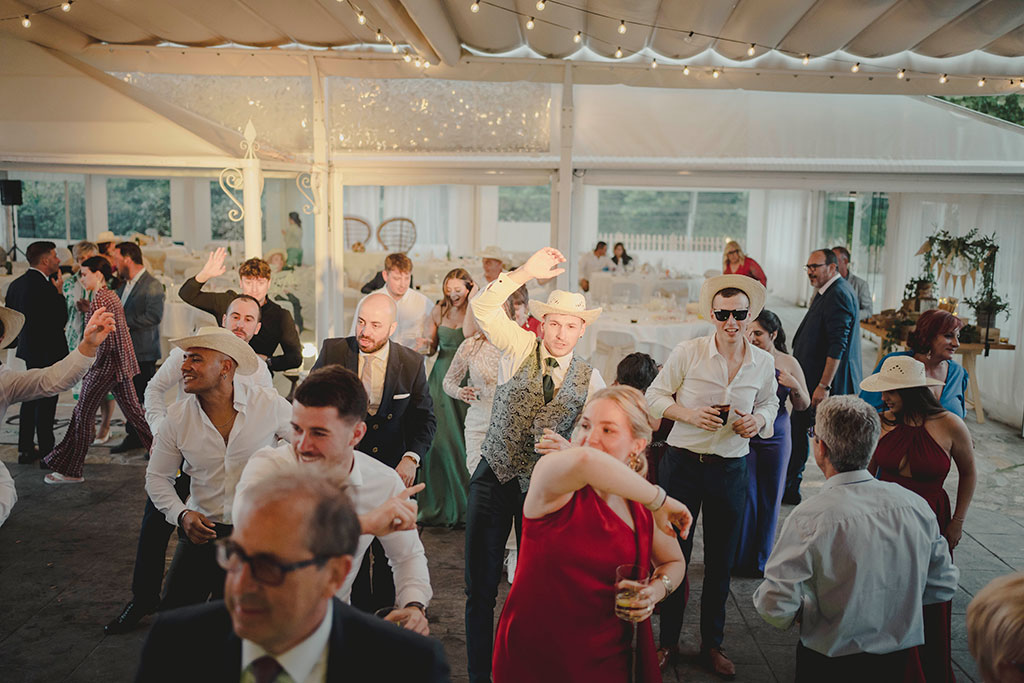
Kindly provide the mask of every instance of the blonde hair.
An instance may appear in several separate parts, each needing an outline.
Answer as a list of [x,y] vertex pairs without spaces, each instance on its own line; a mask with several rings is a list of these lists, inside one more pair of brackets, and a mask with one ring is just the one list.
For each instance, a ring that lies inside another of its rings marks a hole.
[[968,605],[966,618],[969,649],[985,681],[999,681],[999,665],[1005,662],[1024,662],[1024,573],[1017,573],[996,578],[985,586]]
[[440,304],[440,317],[443,322],[446,315],[454,306],[446,290],[447,283],[451,280],[456,279],[461,280],[464,284],[467,290],[467,297],[462,306],[464,308],[468,308],[468,294],[472,292],[474,285],[472,278],[466,270],[460,267],[452,270],[447,273],[443,281],[442,288],[443,297]]
[[739,243],[733,240],[728,240],[725,245],[723,253],[723,274],[728,274],[729,272],[728,265],[729,267],[729,261],[728,252],[735,248],[739,254],[741,264],[745,261],[746,255]]
[[[624,413],[629,424],[631,433],[634,439],[643,439],[649,446],[653,433],[655,424],[649,412],[646,400],[643,393],[632,387],[624,385],[613,385],[597,391],[587,402],[585,408],[599,400],[606,399],[612,400]],[[647,468],[646,448],[638,454],[638,467],[633,468],[642,476],[646,476]]]

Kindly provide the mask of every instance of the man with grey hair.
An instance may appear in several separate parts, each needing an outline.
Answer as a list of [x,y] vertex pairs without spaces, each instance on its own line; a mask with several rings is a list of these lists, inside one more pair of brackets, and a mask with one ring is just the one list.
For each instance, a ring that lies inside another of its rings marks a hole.
[[449,680],[449,670],[440,643],[391,625],[346,606],[334,596],[352,568],[360,526],[355,510],[331,471],[288,473],[253,484],[251,496],[241,503],[231,536],[217,542],[217,561],[226,572],[224,600],[164,613],[154,626],[143,649],[136,681],[229,680],[275,681],[398,680],[408,682],[441,683]]
[[815,460],[827,479],[820,492],[797,506],[786,520],[765,569],[765,579],[752,598],[759,613],[769,624],[784,630],[795,622],[800,624],[800,641],[797,646],[796,681],[903,680],[904,667],[913,648],[924,643],[923,605],[952,600],[960,572],[952,565],[947,542],[939,531],[935,515],[922,497],[896,484],[878,481],[866,469],[882,429],[875,409],[856,396],[827,397],[818,407],[812,435]]

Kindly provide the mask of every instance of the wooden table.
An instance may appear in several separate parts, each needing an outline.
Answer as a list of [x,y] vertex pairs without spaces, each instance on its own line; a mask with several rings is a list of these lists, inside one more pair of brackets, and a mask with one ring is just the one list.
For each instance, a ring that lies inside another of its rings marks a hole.
[[[956,353],[962,356],[962,364],[969,377],[968,391],[965,399],[975,410],[978,423],[982,425],[985,421],[982,398],[978,382],[976,368],[976,361],[979,354],[985,351],[986,345],[982,343],[961,343]],[[861,322],[860,325],[862,330],[879,337],[879,350],[876,362],[876,367],[886,353],[883,349],[883,343],[888,331],[882,328],[867,322]],[[991,342],[987,347],[991,350],[1015,350],[1016,348],[1014,344]],[[906,342],[900,342],[900,348],[906,348]]]

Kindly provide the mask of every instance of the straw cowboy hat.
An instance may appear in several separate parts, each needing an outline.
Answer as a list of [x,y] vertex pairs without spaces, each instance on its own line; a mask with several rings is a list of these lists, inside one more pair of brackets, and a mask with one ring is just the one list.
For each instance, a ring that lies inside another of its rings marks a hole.
[[476,257],[483,259],[492,259],[500,261],[504,263],[507,257],[501,248],[493,245],[477,252]]
[[732,274],[715,276],[707,279],[703,284],[700,293],[698,312],[704,320],[712,320],[712,302],[716,294],[723,289],[734,288],[743,291],[749,300],[749,309],[748,320],[756,319],[763,309],[766,298],[766,289],[760,282],[745,275]]
[[0,349],[6,348],[15,341],[23,326],[25,321],[25,317],[22,313],[0,305],[0,322],[2,322],[4,328],[2,341],[0,339]]
[[548,314],[560,314],[576,316],[582,319],[586,323],[590,323],[597,319],[602,312],[602,308],[586,309],[586,301],[583,295],[562,290],[554,290],[550,294],[546,303],[536,300],[530,300],[528,306],[530,314],[539,319]]
[[170,340],[171,344],[184,350],[195,347],[211,349],[226,354],[238,363],[237,373],[241,375],[252,375],[258,368],[259,359],[249,344],[226,329],[214,326],[204,326],[194,335]]
[[102,232],[97,236],[96,240],[96,244],[119,242],[119,238],[110,230],[107,230]]
[[287,254],[286,249],[278,248],[268,250],[263,256],[263,259],[269,263],[270,258],[274,255],[277,254],[281,255],[283,259],[287,262]]
[[879,392],[926,386],[943,386],[944,382],[927,377],[923,363],[909,356],[893,356],[885,359],[880,371],[863,379],[860,385],[861,389],[873,392]]

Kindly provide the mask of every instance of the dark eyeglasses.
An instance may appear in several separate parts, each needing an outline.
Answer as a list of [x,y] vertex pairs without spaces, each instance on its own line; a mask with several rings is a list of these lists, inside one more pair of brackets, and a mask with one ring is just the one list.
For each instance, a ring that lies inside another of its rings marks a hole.
[[805,269],[808,271],[813,271],[817,269],[826,265],[825,263],[818,263],[816,264],[809,264],[805,265]]
[[734,250],[727,251],[726,253],[727,257],[729,255],[738,254],[740,250],[736,249],[732,249]]
[[748,309],[741,309],[737,310],[716,310],[712,312],[717,321],[726,322],[731,314],[734,317],[736,321],[742,321],[746,319],[749,313]]
[[278,562],[269,556],[261,554],[250,556],[236,543],[227,538],[216,541],[216,555],[218,564],[224,569],[229,572],[239,569],[242,563],[248,564],[253,577],[259,582],[269,586],[278,586],[282,584],[289,573],[305,567],[315,565],[321,568],[332,556],[320,556],[297,562],[287,564]]

